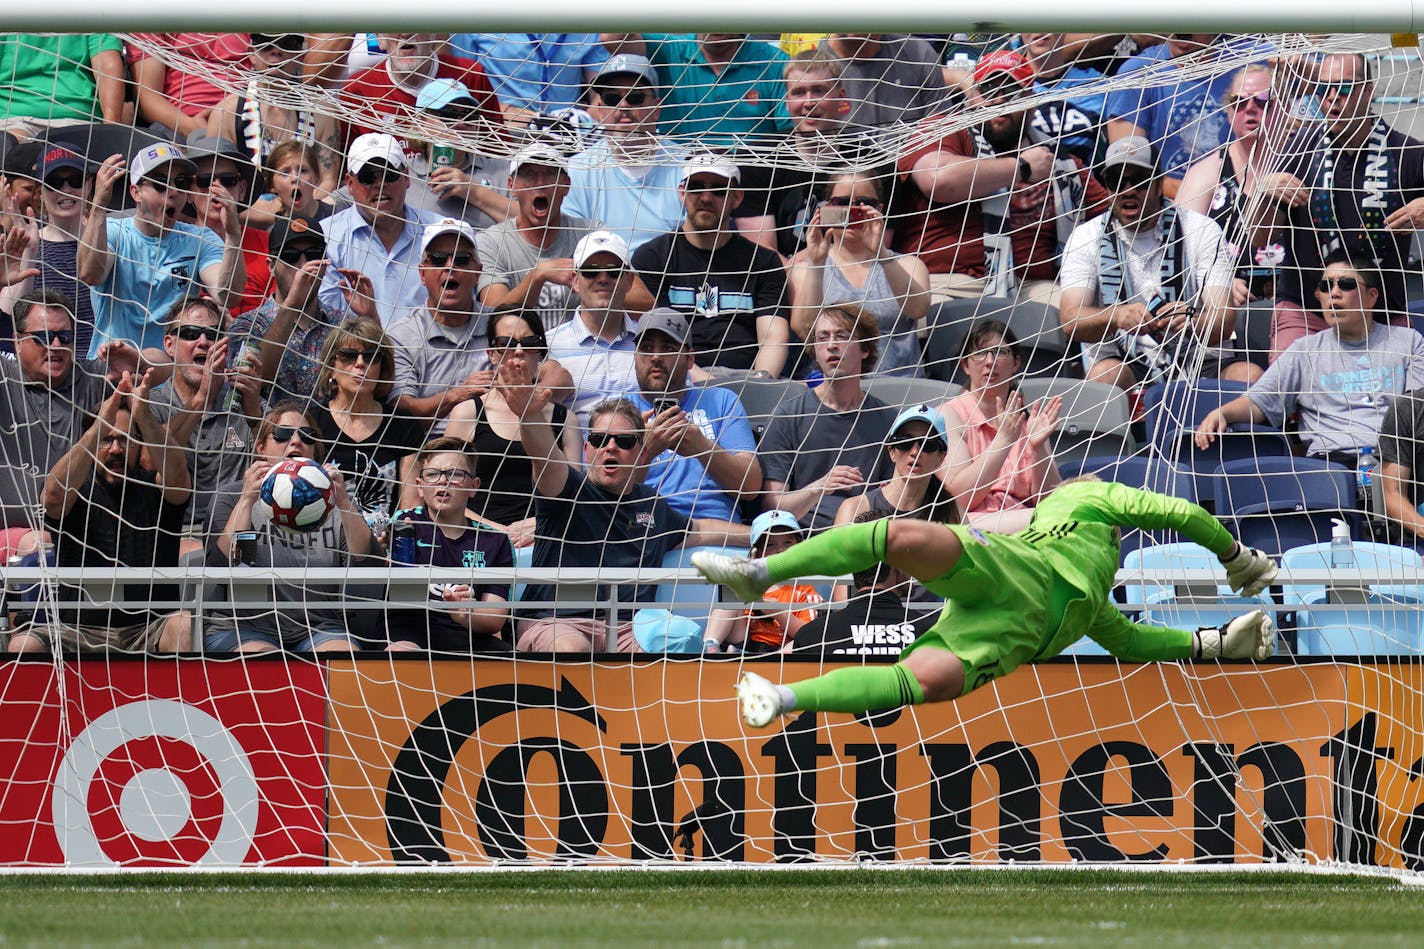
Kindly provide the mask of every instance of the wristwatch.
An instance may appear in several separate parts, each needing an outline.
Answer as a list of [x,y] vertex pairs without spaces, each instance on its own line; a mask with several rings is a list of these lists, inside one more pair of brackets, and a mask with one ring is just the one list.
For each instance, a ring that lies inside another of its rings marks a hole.
[[1031,183],[1032,177],[1032,167],[1026,159],[1021,156],[1017,158],[1017,167],[1020,183],[1026,184]]

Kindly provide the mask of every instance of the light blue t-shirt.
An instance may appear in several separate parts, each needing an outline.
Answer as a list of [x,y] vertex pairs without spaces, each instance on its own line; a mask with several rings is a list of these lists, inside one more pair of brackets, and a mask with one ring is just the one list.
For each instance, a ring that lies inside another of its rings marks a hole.
[[[645,483],[657,491],[673,510],[690,517],[714,518],[741,523],[733,494],[726,491],[708,474],[702,461],[682,456],[668,448],[650,462]],[[744,408],[733,390],[717,387],[690,387],[684,393],[679,405],[708,439],[728,452],[755,452],[756,446],[753,432]],[[635,389],[627,395],[640,411],[649,411],[653,406]]]
[[623,237],[632,251],[653,237],[679,228],[685,211],[678,190],[685,153],[680,148],[669,143],[660,143],[654,163],[642,167],[645,173],[638,178],[612,159],[608,142],[603,141],[569,160],[571,188],[562,208],[563,214],[602,222],[602,228]]
[[107,221],[108,246],[113,257],[112,268],[104,281],[90,288],[95,327],[88,358],[96,358],[100,347],[109,340],[127,340],[143,348],[161,348],[163,344],[162,320],[168,309],[184,296],[195,295],[205,288],[200,275],[205,268],[222,263],[224,239],[210,229],[179,222],[156,238],[142,235],[132,217]]
[[609,58],[609,53],[599,42],[598,34],[582,33],[461,33],[450,36],[450,45],[458,54],[479,61],[499,101],[509,106],[547,112],[578,106],[587,70],[595,69]]

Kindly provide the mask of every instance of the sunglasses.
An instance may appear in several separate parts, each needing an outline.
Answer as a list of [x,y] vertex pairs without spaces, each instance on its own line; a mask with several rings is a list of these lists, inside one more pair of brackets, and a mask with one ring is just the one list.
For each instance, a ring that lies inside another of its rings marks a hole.
[[159,194],[165,194],[170,187],[176,188],[183,191],[191,190],[195,179],[189,175],[181,175],[171,179],[160,179],[148,178],[142,179],[148,184]]
[[726,193],[735,185],[732,181],[713,176],[715,177],[699,179],[695,178],[686,180],[683,184],[684,191],[690,193]]
[[469,252],[446,253],[430,252],[425,255],[425,259],[428,263],[437,268],[444,268],[453,260],[456,267],[465,268],[469,266],[474,259],[474,255]]
[[44,181],[45,186],[53,190],[59,190],[66,187],[77,190],[83,189],[84,177],[78,170],[69,172],[58,172],[47,177]]
[[863,206],[878,210],[882,210],[884,206],[883,202],[876,198],[869,196],[833,196],[825,199],[824,204],[837,207]]
[[500,336],[491,337],[489,341],[489,347],[498,350],[510,350],[518,347],[528,350],[541,349],[545,348],[545,341],[542,337],[535,335],[522,336],[524,337]]
[[288,264],[297,265],[306,261],[321,260],[325,254],[325,247],[317,245],[300,245],[298,246],[286,246],[278,253],[279,259]]
[[23,334],[41,346],[48,347],[57,342],[63,346],[68,347],[73,345],[75,337],[74,330],[56,330],[40,329]]
[[617,278],[626,268],[621,264],[611,264],[609,265],[586,265],[579,268],[578,273],[586,279],[593,280],[605,275]]
[[1344,97],[1351,95],[1363,84],[1358,81],[1343,81],[1334,83],[1319,83],[1314,86],[1312,92],[1316,97],[1323,98],[1332,94]]
[[306,37],[302,34],[283,34],[261,39],[253,38],[253,50],[261,52],[276,50],[290,53],[303,52],[306,47]]
[[595,448],[603,448],[611,439],[618,448],[625,450],[631,450],[639,445],[641,441],[641,436],[633,433],[590,432],[587,437],[589,444]]
[[296,437],[309,446],[315,445],[321,441],[319,434],[311,428],[306,426],[298,427],[277,425],[271,429],[271,439],[280,442],[288,442]]
[[367,163],[355,175],[357,182],[365,186],[373,186],[379,183],[387,183],[399,180],[401,176],[401,171],[382,165],[378,166]]
[[432,467],[421,469],[418,474],[420,480],[426,483],[434,484],[445,481],[454,486],[460,486],[471,482],[474,478],[474,474],[468,470],[455,468],[445,469]]
[[913,438],[895,438],[886,443],[897,451],[908,451],[912,448],[919,447],[921,455],[937,455],[949,450],[949,446],[944,443],[944,439],[937,437]]
[[1122,175],[1115,178],[1108,178],[1103,182],[1110,191],[1117,193],[1131,193],[1148,187],[1152,180],[1149,176],[1131,175]]
[[1267,107],[1271,99],[1271,89],[1267,88],[1251,96],[1234,96],[1226,102],[1226,108],[1238,109],[1254,102],[1263,109]]
[[363,359],[368,365],[374,363],[380,356],[379,350],[373,349],[340,348],[334,353],[337,360],[348,363],[354,363],[358,358]]
[[1348,292],[1356,291],[1360,285],[1357,277],[1340,277],[1336,278],[1322,278],[1317,285],[1318,293],[1330,293],[1332,288],[1337,286],[1341,291]]
[[199,339],[206,339],[211,342],[217,341],[221,335],[221,331],[216,327],[191,324],[180,324],[174,332],[178,339],[185,341],[195,341]]
[[622,90],[605,88],[597,91],[603,105],[608,108],[617,108],[625,106],[633,108],[641,107],[650,102],[653,98],[651,93],[644,90]]
[[215,180],[225,188],[231,189],[244,182],[244,177],[237,173],[230,172],[217,174],[199,174],[193,179],[200,189],[209,189]]

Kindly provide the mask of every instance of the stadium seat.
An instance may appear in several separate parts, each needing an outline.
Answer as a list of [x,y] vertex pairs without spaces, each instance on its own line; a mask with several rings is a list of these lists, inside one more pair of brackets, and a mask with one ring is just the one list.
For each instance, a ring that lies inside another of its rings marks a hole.
[[1078,344],[1069,342],[1063,332],[1058,308],[1038,301],[1024,300],[1013,304],[1009,309],[1005,322],[1018,340],[1024,355],[1023,376],[1049,379],[1082,378],[1083,371]]
[[1243,394],[1247,388],[1245,384],[1212,378],[1193,381],[1181,380],[1154,385],[1146,390],[1143,400],[1148,440],[1154,451],[1164,458],[1192,470],[1197,478],[1197,496],[1205,500],[1213,498],[1211,483],[1213,474],[1222,464],[1240,459],[1290,455],[1290,444],[1281,430],[1257,425],[1232,425],[1207,449],[1197,449],[1194,439],[1196,427],[1211,411]]
[[798,380],[731,378],[713,381],[714,385],[735,390],[747,414],[755,437],[759,440],[771,418],[780,404],[806,391],[806,384]]
[[1222,466],[1212,480],[1216,515],[1233,526],[1237,538],[1276,557],[1291,548],[1330,540],[1332,518],[1345,518],[1355,538],[1361,538],[1361,518],[1357,506],[1355,472],[1340,465],[1315,459],[1288,457],[1263,457],[1230,462]]
[[1026,404],[1057,396],[1062,398],[1063,402],[1053,446],[1054,457],[1061,465],[1064,461],[1080,460],[1089,456],[1127,456],[1137,449],[1136,442],[1131,432],[1131,405],[1127,396],[1120,388],[1108,384],[1069,379],[1045,379],[1025,378],[1020,383],[1019,390]]
[[1178,571],[1184,569],[1210,569],[1220,578],[1219,582],[1194,582],[1170,583],[1160,580],[1124,583],[1127,604],[1142,606],[1141,623],[1193,630],[1199,626],[1220,627],[1242,613],[1274,603],[1266,594],[1248,597],[1235,594],[1225,582],[1225,571],[1216,556],[1204,548],[1188,541],[1139,548],[1128,555],[1124,563],[1124,571]]
[[862,385],[867,393],[876,397],[897,411],[908,406],[927,404],[934,408],[963,392],[963,387],[956,383],[949,383],[935,379],[900,376],[877,375],[862,377]]
[[979,299],[953,299],[932,304],[925,321],[926,333],[923,364],[926,377],[946,382],[967,382],[960,372],[960,359],[965,339],[983,302]]
[[[1196,502],[1195,479],[1189,470],[1150,454],[1143,454],[1129,457],[1092,457],[1058,463],[1063,478],[1092,474],[1104,480],[1170,495],[1192,502]],[[1122,531],[1121,552],[1123,557],[1137,548],[1178,542],[1179,538],[1170,531],[1146,531],[1136,527]]]
[[[1397,578],[1400,582],[1328,587],[1322,584],[1293,583],[1283,586],[1285,604],[1296,605],[1297,649],[1301,655],[1385,655],[1416,654],[1421,651],[1420,605],[1424,603],[1424,588],[1418,581],[1424,570],[1424,558],[1412,548],[1369,542],[1355,542],[1351,548],[1357,570]],[[1287,550],[1281,557],[1282,566],[1289,570],[1315,569],[1338,570],[1333,564],[1331,543],[1313,543]],[[1344,608],[1311,609],[1328,604]]]

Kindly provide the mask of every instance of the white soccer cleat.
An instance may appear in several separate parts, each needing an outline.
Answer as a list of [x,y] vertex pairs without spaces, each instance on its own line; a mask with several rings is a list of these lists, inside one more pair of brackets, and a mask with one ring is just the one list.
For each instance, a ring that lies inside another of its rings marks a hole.
[[745,671],[737,684],[736,688],[742,719],[747,726],[755,728],[764,728],[777,719],[782,713],[782,702],[778,688],[765,678],[753,672]]
[[705,578],[726,587],[739,602],[753,603],[759,601],[771,583],[763,561],[731,556],[711,551],[697,551],[691,555],[691,562]]
[[1276,629],[1272,617],[1263,611],[1257,610],[1233,619],[1223,631],[1213,628],[1199,629],[1194,635],[1194,658],[1207,659],[1247,659],[1264,660],[1274,655],[1276,650]]

